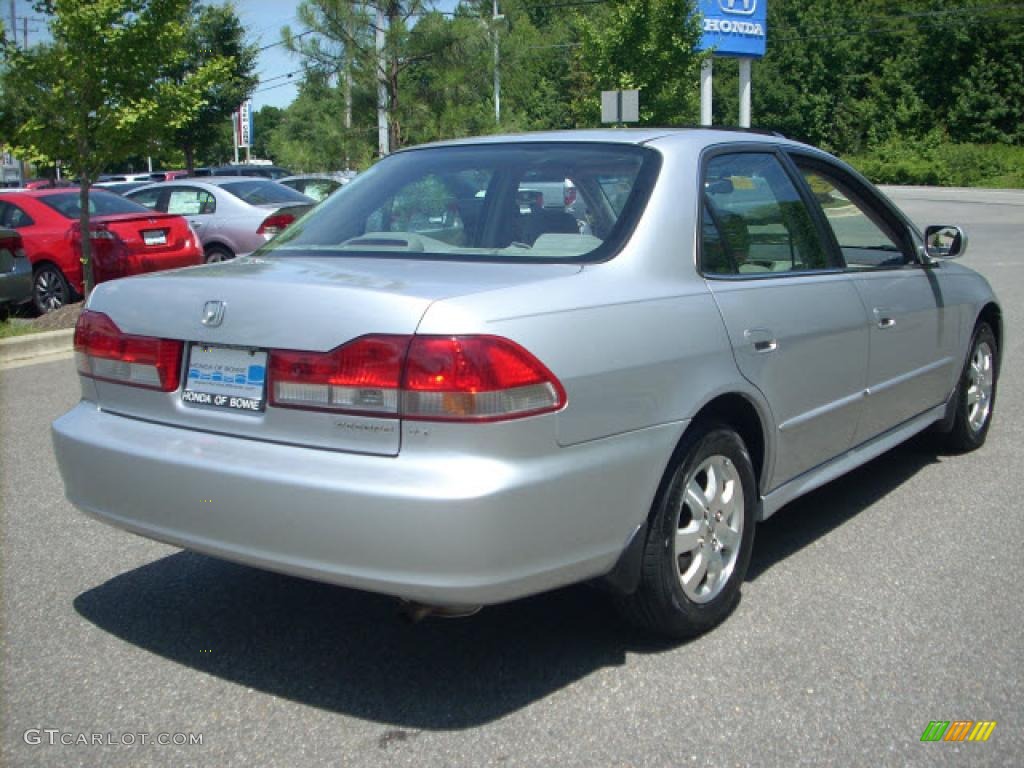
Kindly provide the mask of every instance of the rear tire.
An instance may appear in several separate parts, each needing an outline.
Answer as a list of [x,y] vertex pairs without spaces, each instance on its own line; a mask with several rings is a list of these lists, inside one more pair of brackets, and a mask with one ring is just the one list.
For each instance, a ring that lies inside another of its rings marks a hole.
[[641,584],[634,594],[618,599],[618,606],[626,619],[649,632],[677,639],[691,637],[707,631],[722,621],[734,608],[750,561],[758,500],[755,476],[747,448],[736,432],[720,424],[693,428],[676,451],[654,508],[643,554]]
[[212,245],[205,248],[204,255],[204,263],[215,263],[230,260],[235,258],[235,254],[225,247],[217,245]]
[[994,333],[988,323],[980,322],[975,329],[955,394],[955,415],[952,428],[946,437],[946,446],[949,451],[961,453],[975,450],[984,445],[993,415],[999,367],[999,352]]
[[72,295],[70,287],[61,270],[53,264],[45,263],[35,269],[33,275],[33,303],[36,310],[40,315],[56,310],[70,302]]

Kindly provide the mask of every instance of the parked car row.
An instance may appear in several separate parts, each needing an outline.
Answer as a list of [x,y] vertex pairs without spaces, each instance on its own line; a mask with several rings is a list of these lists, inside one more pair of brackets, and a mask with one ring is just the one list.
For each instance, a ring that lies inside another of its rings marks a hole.
[[[31,265],[32,300],[38,312],[43,313],[54,310],[81,296],[84,291],[81,257],[80,195],[78,190],[51,189],[34,191],[3,192],[0,196],[0,227],[16,231]],[[90,192],[90,236],[94,277],[97,284],[115,278],[159,270],[201,264],[203,252],[198,237],[183,217],[151,211],[116,194],[97,189]]]

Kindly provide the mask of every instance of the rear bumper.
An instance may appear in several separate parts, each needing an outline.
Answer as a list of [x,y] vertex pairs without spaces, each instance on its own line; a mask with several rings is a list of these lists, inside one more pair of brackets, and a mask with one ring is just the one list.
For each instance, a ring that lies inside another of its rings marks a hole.
[[85,400],[53,424],[54,446],[69,501],[98,519],[148,537],[251,565],[364,590],[435,604],[493,604],[598,576],[610,570],[638,524],[644,520],[665,465],[685,425],[675,422],[536,456],[512,450],[510,458],[404,450],[398,457],[368,456],[274,444],[159,425],[107,413]]

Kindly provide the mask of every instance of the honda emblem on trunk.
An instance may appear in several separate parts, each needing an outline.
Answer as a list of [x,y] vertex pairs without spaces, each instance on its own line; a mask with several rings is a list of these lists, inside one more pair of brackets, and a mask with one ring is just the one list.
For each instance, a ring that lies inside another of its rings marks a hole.
[[204,307],[201,320],[202,324],[209,327],[216,327],[221,325],[226,308],[226,303],[222,301],[207,301]]

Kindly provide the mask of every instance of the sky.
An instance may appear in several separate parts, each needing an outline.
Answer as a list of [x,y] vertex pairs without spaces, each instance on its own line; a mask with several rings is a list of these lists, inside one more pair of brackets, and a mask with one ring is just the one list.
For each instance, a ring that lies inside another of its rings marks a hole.
[[288,78],[283,76],[301,69],[301,61],[280,45],[274,45],[281,42],[280,29],[287,25],[300,32],[303,28],[296,20],[296,10],[301,0],[236,0],[236,10],[243,25],[248,31],[249,39],[260,47],[273,45],[259,53],[257,74],[261,81],[253,96],[253,106],[256,111],[265,105],[285,107],[296,97],[299,72]]

